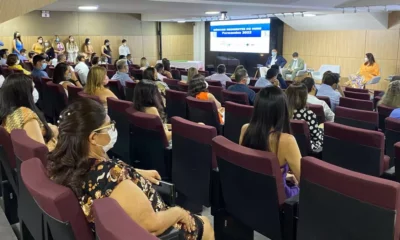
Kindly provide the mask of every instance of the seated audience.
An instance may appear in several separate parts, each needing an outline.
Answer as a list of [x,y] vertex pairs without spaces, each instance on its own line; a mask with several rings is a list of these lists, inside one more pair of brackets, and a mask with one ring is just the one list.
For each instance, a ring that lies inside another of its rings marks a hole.
[[33,69],[31,75],[33,77],[35,77],[41,80],[43,78],[41,77],[49,78],[49,77],[46,71],[47,65],[45,57],[43,55],[39,54],[40,55],[35,55],[33,58]]
[[96,66],[91,68],[88,74],[87,81],[87,83],[84,88],[84,92],[89,95],[91,95],[99,97],[105,109],[107,110],[107,98],[113,98],[118,99],[113,92],[105,87],[108,83],[108,81],[107,72],[105,68],[100,66]]
[[164,107],[162,101],[162,97],[156,86],[153,81],[144,79],[139,82],[135,88],[133,101],[134,105],[133,107],[138,111],[154,115],[159,116],[163,124],[164,128],[168,141],[171,141],[172,137],[172,132],[170,131],[171,127],[167,123],[167,117],[164,111]]
[[187,74],[187,78],[188,79],[179,81],[182,83],[189,84],[189,83],[192,79],[194,76],[198,74],[198,72],[197,68],[193,67],[190,67],[187,72],[188,72]]
[[400,108],[400,80],[395,80],[390,83],[388,89],[385,93],[381,99],[378,103],[378,105],[384,105],[388,107],[395,108]]
[[357,73],[349,76],[349,81],[344,85],[349,86],[355,88],[363,88],[367,82],[368,82],[373,78],[380,75],[380,67],[376,62],[374,57],[372,53],[367,53],[365,56],[364,62]]
[[99,65],[103,65],[108,64],[107,59],[105,56],[101,56],[100,58]]
[[40,54],[44,53],[44,46],[43,39],[40,35],[37,39],[37,42],[33,44],[32,49],[36,54]]
[[33,57],[37,54],[33,51],[30,51],[28,54],[29,62],[33,63]]
[[295,80],[296,76],[298,72],[304,69],[304,60],[300,58],[299,59],[299,54],[296,52],[295,51],[292,55],[293,58],[286,68],[282,69],[282,73],[284,80],[288,74],[291,74],[291,80]]
[[245,69],[243,65],[238,65],[235,69],[232,75],[231,74],[231,79],[234,80],[235,78],[236,72],[241,69]]
[[157,87],[161,95],[162,99],[162,103],[165,108],[166,104],[166,98],[165,100],[166,94],[166,90],[170,89],[169,88],[169,86],[164,82],[163,82],[159,79],[158,78],[158,73],[157,73],[155,68],[151,67],[147,67],[143,72],[143,79],[148,80],[154,81],[154,83]]
[[8,53],[8,49],[1,49],[0,52],[0,65],[7,65],[7,59]]
[[[221,107],[221,103],[216,99],[214,95],[208,92],[208,86],[203,75],[199,74],[198,74],[193,77],[193,78],[188,84],[188,95],[197,99],[207,101],[214,101],[216,106],[219,111],[220,112],[225,110]],[[225,123],[222,116],[219,112],[219,119],[221,124]]]
[[144,57],[142,57],[140,61],[140,70],[144,71],[148,66],[149,68],[149,64],[146,58]]
[[15,54],[9,54],[7,57],[7,64],[9,69],[13,70],[17,70],[24,71],[22,72],[26,75],[31,75],[31,72],[30,72],[26,70],[20,65],[20,61],[17,55]]
[[28,60],[26,56],[26,49],[21,49],[19,58],[21,62],[22,61],[27,61]]
[[164,71],[163,69],[162,75],[165,76],[170,79],[173,79],[172,75],[170,71],[171,71],[170,65],[170,61],[166,58],[163,58],[162,61],[163,67],[164,65]]
[[307,122],[309,127],[311,146],[313,150],[317,150],[319,148],[323,146],[323,135],[324,137],[323,129],[321,129],[318,122],[317,117],[314,112],[308,109],[307,106],[308,88],[302,83],[295,83],[290,85],[286,91],[288,101],[289,117],[295,120],[303,120]]
[[128,65],[132,65],[133,64],[132,55],[131,54],[127,54],[127,57],[126,55]]
[[278,70],[277,71],[278,73],[277,78],[279,82],[281,89],[286,89],[287,87],[287,85],[280,72],[280,66],[276,65],[272,65],[271,68],[272,69]]
[[207,77],[206,80],[218,81],[221,82],[222,87],[225,88],[226,88],[226,82],[231,82],[231,80],[226,74],[226,66],[223,64],[221,64],[217,66],[217,73],[215,73],[212,75]]
[[121,85],[125,87],[126,85],[126,81],[131,81],[132,83],[132,79],[129,75],[129,66],[127,62],[127,60],[121,59],[122,60],[118,60],[116,64],[117,66],[117,71],[115,74],[111,79],[114,80],[118,80],[121,84]]
[[47,123],[44,116],[36,106],[33,95],[34,89],[34,85],[31,78],[23,74],[11,74],[5,81],[0,91],[0,123],[10,134],[13,129],[24,129],[29,137],[38,142],[46,145],[49,149],[49,152],[53,150],[56,144],[58,135],[58,131],[56,126]]
[[68,95],[68,91],[67,86],[70,85],[81,87],[82,87],[81,83],[79,81],[76,76],[74,72],[72,72],[69,65],[65,63],[59,63],[55,68],[53,75],[53,83],[62,85],[65,90],[67,97]]
[[279,87],[279,82],[277,79],[278,71],[277,73],[276,69],[268,69],[267,73],[265,75],[261,75],[262,73],[262,69],[264,70],[265,68],[260,68],[260,73],[261,77],[259,78],[255,84],[255,87],[259,87],[261,88],[269,86],[274,85]]
[[342,89],[339,85],[339,80],[340,76],[339,75],[335,73],[330,72],[328,73],[324,73],[322,83],[316,95],[319,96],[323,96],[328,97],[330,98],[331,106],[332,111],[335,111],[336,106],[338,106],[340,101],[340,98],[345,96]]
[[86,84],[88,75],[89,73],[89,67],[86,65],[85,60],[85,56],[81,54],[82,55],[78,55],[78,59],[77,57],[78,62],[75,67],[74,71],[78,73],[79,77],[79,78],[84,85]]
[[99,64],[100,58],[97,56],[96,56],[92,58],[91,63],[92,68],[94,66],[98,66]]
[[325,101],[319,99],[315,96],[317,92],[317,88],[316,88],[314,79],[310,77],[306,77],[308,78],[303,79],[302,83],[305,84],[308,90],[308,94],[307,103],[310,104],[319,105],[323,106],[325,117],[326,121],[330,122],[334,122],[334,119],[335,115],[328,105]]
[[67,56],[64,54],[59,54],[57,57],[57,63],[65,63],[69,65],[69,70],[70,68],[71,73],[75,74],[74,72],[74,68],[67,63]]
[[162,63],[157,63],[154,68],[156,69],[157,75],[157,79],[161,80],[161,81],[165,78],[167,77],[161,74],[164,72],[164,67]]
[[5,80],[5,79],[2,72],[2,68],[0,66],[0,88],[1,88]]
[[238,92],[242,92],[247,93],[250,105],[253,105],[254,103],[255,97],[256,95],[254,91],[247,86],[249,84],[250,80],[248,76],[247,70],[243,69],[240,69],[237,71],[236,72],[234,81],[238,84],[233,85],[228,88],[229,91]]
[[[92,230],[95,231],[94,218],[92,208],[93,200],[108,197],[115,199],[132,220],[151,233],[157,236],[162,234],[171,227],[178,229],[186,240],[197,239],[210,240],[214,239],[212,227],[207,217],[198,216],[178,207],[168,207],[164,202],[159,193],[153,188],[153,184],[158,185],[161,178],[157,171],[136,169],[119,160],[108,158],[107,151],[113,147],[117,140],[117,130],[114,123],[99,103],[86,99],[71,104],[62,114],[62,119],[59,126],[60,138],[55,150],[49,155],[47,168],[51,179],[56,183],[68,187],[75,193]],[[141,82],[136,86],[140,90],[145,83]],[[141,94],[136,88],[135,96]],[[154,86],[153,94],[158,93]],[[139,105],[145,109],[147,105]]]
[[[282,90],[275,86],[270,86],[261,90],[257,96],[255,102],[253,114],[250,123],[246,124],[242,127],[239,142],[243,146],[250,148],[274,153],[277,157],[282,170],[282,175],[285,192],[287,199],[299,193],[298,180],[300,180],[301,167],[301,154],[295,138],[290,133],[290,123],[287,104],[286,97]],[[288,186],[287,181],[292,182],[293,186]],[[289,168],[293,174],[288,173]]]

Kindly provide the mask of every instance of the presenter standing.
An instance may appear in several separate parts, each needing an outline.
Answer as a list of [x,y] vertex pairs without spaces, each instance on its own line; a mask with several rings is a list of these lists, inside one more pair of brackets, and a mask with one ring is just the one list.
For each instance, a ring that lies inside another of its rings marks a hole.
[[272,49],[271,54],[268,58],[266,64],[266,65],[269,69],[272,65],[277,65],[281,67],[282,69],[286,64],[287,62],[285,58],[283,58],[283,56],[278,55],[278,53],[277,49]]

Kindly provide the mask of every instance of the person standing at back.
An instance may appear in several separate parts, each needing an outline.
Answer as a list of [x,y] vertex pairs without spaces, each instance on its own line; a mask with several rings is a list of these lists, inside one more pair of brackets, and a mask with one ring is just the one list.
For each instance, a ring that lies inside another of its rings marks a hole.
[[119,47],[119,55],[123,55],[123,56],[127,57],[127,55],[131,54],[130,51],[129,47],[127,45],[127,41],[128,40],[124,39],[123,38],[122,43]]
[[24,48],[23,43],[21,39],[21,35],[17,30],[14,34],[13,45],[12,52],[18,56],[19,58],[20,54],[21,56],[20,51]]
[[56,57],[60,54],[64,54],[65,52],[65,47],[63,43],[60,39],[58,35],[55,35],[55,37],[53,45],[54,51],[56,55],[55,57]]
[[94,54],[93,45],[92,47],[91,42],[89,38],[86,38],[84,44],[83,48],[83,52],[86,54],[88,59],[91,59],[92,57],[93,52]]
[[89,72],[89,67],[86,65],[85,60],[85,56],[83,55],[79,55],[77,58],[78,62],[76,66],[74,71],[78,73],[79,77],[79,78],[84,86],[85,85],[87,81],[87,77]]
[[66,45],[66,49],[68,54],[68,58],[67,58],[69,62],[76,63],[77,58],[79,50],[79,48],[75,41],[74,37],[73,36],[69,36],[69,40]]
[[256,95],[254,91],[247,86],[249,84],[250,80],[248,76],[247,70],[243,69],[239,69],[235,74],[235,79],[234,81],[238,84],[233,85],[228,88],[229,91],[238,92],[243,92],[247,94],[248,96],[249,102],[251,106],[252,104],[253,106]]
[[299,54],[296,52],[295,51],[292,55],[293,59],[292,60],[289,64],[288,67],[282,70],[282,74],[284,79],[286,79],[286,75],[289,74],[291,74],[291,80],[294,80],[296,76],[299,71],[304,69],[304,60],[300,58],[299,59]]
[[101,55],[107,57],[107,61],[109,65],[110,64],[112,63],[112,59],[111,52],[112,52],[110,46],[110,42],[107,38],[104,42],[104,44],[101,49]]
[[345,96],[344,95],[343,91],[339,85],[339,80],[340,76],[339,75],[335,73],[329,72],[330,73],[325,73],[322,81],[323,83],[318,90],[317,95],[318,96],[323,96],[328,97],[330,98],[331,106],[332,111],[335,111],[336,106],[338,106],[340,101],[340,98]]
[[47,65],[45,57],[41,54],[37,55],[36,54],[33,58],[33,69],[31,73],[32,76],[37,78],[41,80],[43,78],[41,77],[49,78],[49,77],[46,71]]
[[44,44],[43,39],[40,35],[37,39],[37,42],[33,44],[32,49],[36,54],[39,54],[44,53]]
[[272,49],[271,54],[268,58],[267,63],[266,61],[266,66],[269,68],[271,68],[272,65],[277,65],[281,67],[282,69],[286,64],[287,63],[286,59],[279,55],[277,49]]
[[314,79],[310,77],[306,77],[308,78],[303,79],[302,83],[307,87],[308,91],[308,95],[307,102],[308,104],[319,105],[323,106],[326,122],[334,122],[335,113],[333,113],[333,112],[326,102],[317,98],[316,96],[317,92],[317,88],[316,88]]
[[221,64],[217,66],[217,73],[215,73],[212,75],[207,77],[206,80],[218,81],[221,82],[222,87],[225,88],[226,88],[226,82],[231,82],[232,80],[226,74],[226,66],[223,64]]

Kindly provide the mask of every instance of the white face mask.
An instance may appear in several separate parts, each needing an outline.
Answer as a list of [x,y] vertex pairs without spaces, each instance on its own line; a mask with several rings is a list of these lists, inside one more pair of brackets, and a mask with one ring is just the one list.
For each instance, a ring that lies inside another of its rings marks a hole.
[[111,149],[113,148],[117,140],[118,134],[117,129],[113,130],[110,128],[107,133],[99,133],[102,134],[108,134],[110,138],[110,142],[106,145],[104,146],[96,144],[98,146],[102,147],[103,151],[106,153]]
[[367,57],[365,57],[364,61],[367,62],[369,61]]
[[20,60],[17,60],[16,65],[19,65],[20,64]]
[[208,89],[208,85],[209,86],[207,81],[205,81],[206,89]]
[[249,85],[250,81],[250,79],[251,78],[247,77],[246,82],[247,85]]
[[37,90],[35,89],[37,88],[34,88],[32,94],[34,99],[34,103],[38,103],[37,102],[39,99],[39,94]]
[[293,58],[294,61],[297,61],[297,58]]
[[272,52],[272,56],[277,56],[277,52]]
[[45,43],[45,46],[49,46],[49,43]]

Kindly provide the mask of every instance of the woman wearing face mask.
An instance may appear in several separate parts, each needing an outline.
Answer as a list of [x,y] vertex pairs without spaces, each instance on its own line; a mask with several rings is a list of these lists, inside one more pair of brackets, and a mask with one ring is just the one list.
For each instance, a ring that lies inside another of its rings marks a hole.
[[55,149],[49,156],[47,168],[50,178],[56,183],[70,188],[76,195],[92,230],[95,231],[95,226],[92,208],[93,200],[108,197],[116,200],[129,217],[149,232],[157,236],[161,234],[171,227],[178,228],[185,240],[214,240],[212,228],[207,217],[197,216],[179,207],[168,207],[152,184],[159,184],[160,176],[156,170],[140,170],[128,165],[121,161],[110,159],[107,155],[107,151],[112,148],[117,141],[118,134],[114,123],[100,104],[90,99],[82,99],[71,104],[63,111],[59,126],[59,140]]
[[65,53],[65,49],[64,45],[61,41],[58,35],[55,35],[54,44],[53,43],[55,54],[56,54],[55,58],[56,57],[60,54],[64,54]]
[[65,90],[67,97],[68,95],[67,86],[69,85],[81,87],[82,88],[81,84],[76,77],[75,73],[72,71],[68,64],[64,63],[59,63],[55,68],[53,76],[53,83],[62,85]]
[[348,86],[355,88],[364,88],[365,84],[367,83],[373,78],[380,75],[380,67],[375,61],[375,59],[372,53],[367,53],[365,57],[364,62],[357,73],[349,76],[349,81],[344,84]]
[[89,38],[86,38],[85,41],[83,48],[83,52],[87,55],[88,59],[91,59],[92,54],[94,53],[93,46],[92,47],[91,42]]
[[29,137],[38,142],[45,144],[49,148],[49,152],[53,150],[56,144],[56,140],[58,136],[58,131],[57,127],[47,123],[44,116],[36,106],[34,102],[33,92],[34,88],[33,82],[31,78],[23,74],[11,74],[6,79],[0,91],[0,120],[1,124],[9,133],[15,129],[24,129]]
[[44,47],[43,38],[40,36],[39,36],[36,43],[33,44],[32,49],[36,54],[39,54],[44,53]]
[[104,44],[101,49],[101,56],[103,56],[107,57],[107,63],[110,64],[111,64],[112,60],[111,61],[112,56],[111,58],[111,52],[112,52],[110,47],[110,43],[108,39],[107,38],[104,42]]
[[17,31],[14,33],[13,44],[12,52],[18,56],[20,56],[20,51],[24,48],[23,43],[21,39],[21,34]]
[[68,54],[67,58],[69,62],[76,63],[77,55],[78,57],[79,48],[73,36],[69,36],[68,41],[66,45],[66,50]]
[[50,64],[54,66],[56,65],[57,61],[54,48],[53,47],[50,42],[51,41],[45,40],[44,42],[45,52],[46,56],[47,54],[47,61],[50,61]]
[[20,61],[17,55],[15,54],[9,54],[7,57],[7,64],[9,69],[13,70],[17,70],[24,71],[22,72],[26,75],[31,75],[31,72],[30,72],[26,70],[20,65]]

